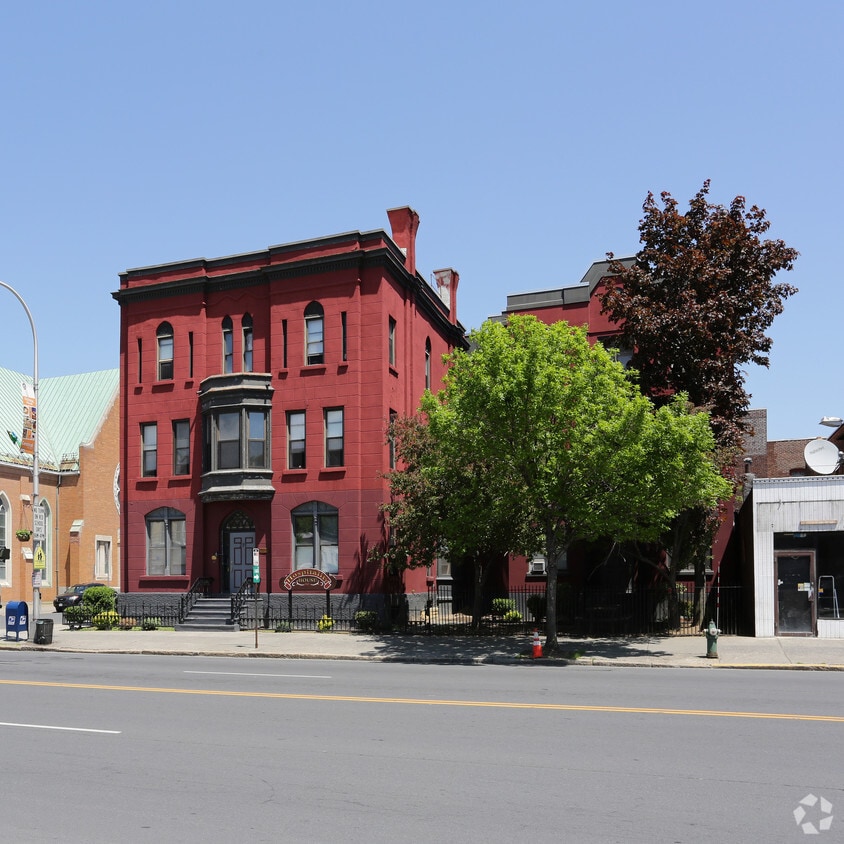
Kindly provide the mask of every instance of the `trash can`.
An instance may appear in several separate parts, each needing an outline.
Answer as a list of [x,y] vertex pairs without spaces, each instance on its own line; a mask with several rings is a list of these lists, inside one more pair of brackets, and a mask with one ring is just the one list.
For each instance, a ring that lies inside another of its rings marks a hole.
[[34,644],[48,645],[52,643],[53,627],[53,619],[40,619],[35,622]]

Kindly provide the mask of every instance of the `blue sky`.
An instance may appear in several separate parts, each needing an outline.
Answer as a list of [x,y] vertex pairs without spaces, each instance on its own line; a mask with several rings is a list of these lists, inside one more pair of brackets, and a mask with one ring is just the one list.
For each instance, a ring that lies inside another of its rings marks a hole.
[[[123,269],[202,256],[209,258],[342,231],[388,228],[385,209],[408,203],[421,215],[416,257],[422,274],[450,265],[460,272],[458,316],[468,329],[504,309],[507,294],[573,284],[610,249],[620,256],[636,252],[644,196],[667,189],[684,206],[706,179],[712,179],[711,200],[726,204],[738,193],[767,210],[772,232],[802,253],[787,280],[801,288],[775,323],[770,371],[752,367],[746,380],[755,406],[768,408],[770,439],[827,435],[816,423],[822,415],[844,415],[844,396],[835,374],[841,323],[835,253],[841,248],[844,5],[839,2],[582,3],[550,2],[285,2],[12,2],[0,0],[0,278],[24,296],[37,324],[41,378],[118,366],[118,308],[111,296]],[[32,372],[30,324],[12,294],[0,289],[0,366]]]

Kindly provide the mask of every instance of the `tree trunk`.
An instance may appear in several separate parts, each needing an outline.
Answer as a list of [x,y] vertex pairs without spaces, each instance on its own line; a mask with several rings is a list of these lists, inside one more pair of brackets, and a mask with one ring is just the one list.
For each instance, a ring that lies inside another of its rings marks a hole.
[[698,629],[703,629],[704,625],[706,604],[706,578],[705,569],[708,556],[697,555],[695,562],[694,593],[694,621]]
[[480,629],[480,624],[483,612],[483,590],[486,578],[486,574],[489,567],[484,564],[480,556],[476,555],[473,560],[473,599],[471,629],[476,632]]

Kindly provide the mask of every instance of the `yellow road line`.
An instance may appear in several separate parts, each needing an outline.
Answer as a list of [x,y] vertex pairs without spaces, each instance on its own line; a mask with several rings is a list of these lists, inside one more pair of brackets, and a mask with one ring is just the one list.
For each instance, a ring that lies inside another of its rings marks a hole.
[[306,694],[152,687],[0,679],[0,685],[10,685],[74,689],[172,694],[334,702],[369,703],[486,708],[492,708],[578,712],[596,712],[630,714],[651,714],[808,721],[844,723],[844,716],[762,712],[610,706],[461,700]]

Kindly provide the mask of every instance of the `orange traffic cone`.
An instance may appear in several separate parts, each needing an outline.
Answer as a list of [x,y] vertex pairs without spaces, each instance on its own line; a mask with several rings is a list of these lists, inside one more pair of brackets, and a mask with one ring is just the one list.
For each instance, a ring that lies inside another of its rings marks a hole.
[[543,657],[542,646],[538,631],[534,631],[533,637],[532,656],[534,659]]

